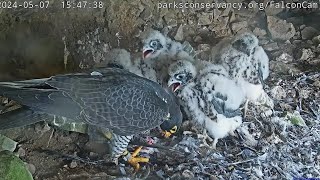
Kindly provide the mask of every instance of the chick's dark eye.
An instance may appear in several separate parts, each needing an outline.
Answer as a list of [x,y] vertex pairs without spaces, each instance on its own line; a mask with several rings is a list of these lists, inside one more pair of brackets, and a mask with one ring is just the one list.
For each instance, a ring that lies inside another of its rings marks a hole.
[[151,41],[150,44],[151,48],[152,46],[153,48],[157,46],[157,41]]
[[181,80],[185,78],[185,74],[176,74],[175,77],[177,80]]

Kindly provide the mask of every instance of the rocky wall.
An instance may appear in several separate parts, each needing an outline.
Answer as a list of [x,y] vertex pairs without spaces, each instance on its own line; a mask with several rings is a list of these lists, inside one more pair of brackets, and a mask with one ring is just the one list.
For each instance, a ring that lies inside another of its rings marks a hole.
[[[0,80],[21,79],[40,77],[46,77],[54,74],[74,71],[81,67],[90,67],[93,63],[101,60],[110,48],[120,47],[135,51],[139,50],[138,38],[141,32],[150,27],[161,30],[178,41],[188,40],[198,51],[200,57],[206,58],[205,51],[223,37],[227,37],[243,31],[251,31],[259,37],[260,42],[275,59],[282,54],[276,53],[279,48],[278,42],[287,42],[286,50],[293,59],[299,59],[304,51],[300,50],[297,55],[293,53],[297,44],[318,50],[315,37],[319,34],[319,24],[314,22],[320,15],[316,8],[304,9],[286,9],[270,7],[261,8],[259,2],[237,0],[213,1],[217,5],[221,3],[242,3],[242,8],[222,7],[177,9],[171,4],[170,8],[168,3],[212,3],[212,1],[199,0],[173,1],[138,0],[101,0],[103,8],[93,8],[82,4],[82,8],[62,8],[62,1],[50,0],[47,9],[34,8],[26,8],[0,9]],[[305,45],[301,41],[306,39],[312,41]],[[75,7],[82,1],[72,1]],[[33,4],[41,3],[40,0],[34,0]],[[255,8],[251,4],[256,4]]]

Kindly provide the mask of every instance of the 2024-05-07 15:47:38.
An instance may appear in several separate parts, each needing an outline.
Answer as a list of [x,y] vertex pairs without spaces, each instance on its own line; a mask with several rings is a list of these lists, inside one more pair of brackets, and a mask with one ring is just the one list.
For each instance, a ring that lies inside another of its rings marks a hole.
[[104,2],[100,1],[80,1],[76,2],[72,1],[61,1],[62,8],[65,9],[100,9],[104,7]]

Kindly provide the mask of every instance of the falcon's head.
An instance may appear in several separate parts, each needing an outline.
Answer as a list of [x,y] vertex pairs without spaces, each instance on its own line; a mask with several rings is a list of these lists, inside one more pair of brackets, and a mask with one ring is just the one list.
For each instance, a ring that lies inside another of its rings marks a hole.
[[182,114],[179,106],[178,109],[172,109],[169,111],[176,111],[174,116],[171,117],[167,120],[163,122],[160,126],[161,131],[162,135],[166,138],[168,138],[172,135],[176,133],[181,126],[182,122]]
[[194,65],[190,62],[185,60],[180,60],[174,63],[169,66],[168,71],[170,77],[168,83],[168,87],[172,89],[173,93],[174,92],[185,85],[196,76],[196,69]]
[[159,31],[153,30],[149,31],[148,30],[144,36],[142,36],[143,50],[142,49],[143,55],[143,59],[150,59],[155,58],[165,51],[167,51],[167,38],[162,34]]
[[171,135],[176,133],[181,126],[183,117],[182,114],[180,107],[179,100],[172,92],[171,90],[167,89],[165,89],[169,95],[170,99],[168,102],[170,104],[169,109],[169,113],[168,120],[165,120],[160,126],[163,136],[166,138],[170,137]]

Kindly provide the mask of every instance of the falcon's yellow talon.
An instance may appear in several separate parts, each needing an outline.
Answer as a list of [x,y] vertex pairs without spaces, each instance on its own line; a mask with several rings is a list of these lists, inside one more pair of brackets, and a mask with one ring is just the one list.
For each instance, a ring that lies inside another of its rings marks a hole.
[[134,167],[136,173],[140,168],[140,164],[138,163],[145,163],[149,162],[149,158],[141,157],[131,157],[128,161],[129,164]]
[[131,155],[131,156],[127,162],[132,166],[134,167],[136,173],[140,168],[140,164],[138,163],[145,163],[149,162],[149,158],[141,157],[136,157],[141,150],[142,148],[142,146],[139,146]]
[[136,149],[135,149],[131,156],[132,157],[133,157],[137,156],[140,151],[141,151],[142,147],[143,146],[140,146]]

